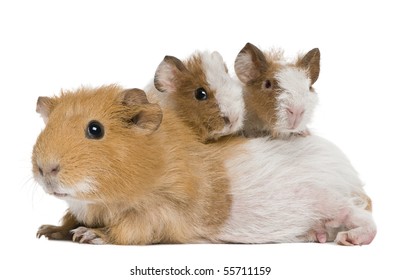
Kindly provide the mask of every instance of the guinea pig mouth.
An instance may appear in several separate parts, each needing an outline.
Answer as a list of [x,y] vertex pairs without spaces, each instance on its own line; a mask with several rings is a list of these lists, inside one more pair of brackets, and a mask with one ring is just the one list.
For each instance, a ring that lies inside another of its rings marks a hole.
[[289,127],[287,128],[282,130],[283,133],[296,133],[304,131],[298,127],[293,128]]
[[216,135],[217,134],[223,135],[230,134],[236,131],[237,129],[236,121],[231,121],[228,117],[224,117],[224,125],[222,129],[219,130],[221,131],[215,131]]
[[64,193],[60,193],[54,192],[51,194],[59,198],[63,198],[68,196],[68,194]]

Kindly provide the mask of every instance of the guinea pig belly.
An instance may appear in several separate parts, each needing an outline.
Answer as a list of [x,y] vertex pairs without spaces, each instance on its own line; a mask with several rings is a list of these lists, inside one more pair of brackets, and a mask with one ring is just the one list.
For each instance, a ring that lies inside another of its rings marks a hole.
[[305,234],[313,228],[321,221],[331,220],[343,214],[340,209],[347,209],[352,207],[352,191],[362,191],[362,185],[356,173],[345,156],[333,145],[329,142],[316,136],[295,138],[291,141],[281,140],[269,140],[265,138],[256,138],[228,147],[229,152],[225,162],[226,167],[231,186],[232,204],[230,216],[221,230],[218,239],[223,242],[246,243],[273,243],[309,241],[304,239]]

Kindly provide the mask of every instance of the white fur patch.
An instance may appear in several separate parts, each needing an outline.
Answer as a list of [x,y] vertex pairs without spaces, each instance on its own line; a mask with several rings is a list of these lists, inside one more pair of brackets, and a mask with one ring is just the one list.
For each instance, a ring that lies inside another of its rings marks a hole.
[[86,178],[86,179],[82,181],[75,184],[74,188],[76,193],[83,193],[83,194],[87,193],[91,193],[95,191],[96,191],[95,182],[95,180],[91,178]]
[[150,103],[156,103],[161,105],[165,107],[168,95],[168,94],[158,91],[154,85],[154,80],[152,79],[144,88],[147,98]]
[[91,193],[96,191],[96,184],[94,180],[90,178],[87,178],[73,185],[69,185],[61,182],[60,178],[57,176],[47,176],[43,177],[38,174],[35,174],[35,180],[42,186],[43,190],[47,193],[55,196],[58,198],[67,200],[68,199],[73,199],[79,194],[84,194]]
[[208,83],[210,87],[215,93],[215,97],[218,103],[222,116],[228,117],[231,123],[227,125],[220,131],[216,131],[214,135],[225,135],[234,133],[242,129],[244,117],[245,107],[242,92],[242,88],[239,82],[231,77],[229,73],[227,73],[223,59],[218,52],[208,53],[210,52],[201,52],[202,65]]
[[[278,118],[277,123],[277,130],[284,132],[297,132],[304,131],[307,125],[311,120],[313,113],[318,101],[318,97],[316,93],[310,91],[310,84],[311,82],[306,73],[303,69],[287,66],[276,74],[276,78],[278,82],[279,86],[282,90],[278,97],[277,114]],[[304,114],[298,126],[295,130],[289,129],[288,113],[287,112],[287,108],[300,108],[304,109]]]
[[80,200],[70,199],[68,199],[66,200],[69,206],[69,211],[75,216],[78,221],[83,221],[85,220],[88,209],[89,202]]
[[[82,221],[85,220],[85,217],[88,210],[87,208],[90,203],[91,205],[91,202],[80,199],[75,199],[76,194],[83,194],[95,192],[96,190],[95,184],[93,179],[88,179],[88,178],[74,185],[74,189],[70,195],[65,199],[67,202],[69,206],[69,211],[76,217],[78,221]],[[73,188],[68,188],[71,189]]]
[[[257,138],[244,142],[242,146],[233,147],[230,151],[231,158],[226,160],[226,166],[231,185],[231,192],[233,199],[231,214],[221,232],[219,239],[225,242],[254,243],[291,242],[308,241],[305,236],[313,228],[323,221],[337,218],[342,215],[342,209],[361,209],[352,203],[354,193],[363,193],[362,184],[350,163],[340,150],[328,141],[313,135],[306,137],[295,137],[288,140],[270,140],[266,138]],[[366,214],[364,227],[375,230],[375,226],[370,212],[364,210]]]
[[61,193],[64,193],[68,195],[68,197],[72,197],[72,198],[78,195],[79,194],[84,194],[91,193],[95,191],[96,191],[95,182],[92,178],[87,178],[75,184],[71,185],[61,183],[58,185],[58,189],[59,189]]

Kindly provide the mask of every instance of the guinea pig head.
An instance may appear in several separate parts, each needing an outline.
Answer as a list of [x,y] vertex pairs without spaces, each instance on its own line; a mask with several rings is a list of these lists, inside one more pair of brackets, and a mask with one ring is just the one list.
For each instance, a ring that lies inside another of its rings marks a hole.
[[34,179],[43,187],[45,192],[62,199],[93,202],[100,201],[117,201],[145,193],[161,168],[162,157],[158,156],[153,136],[157,131],[162,119],[162,113],[158,105],[148,103],[145,93],[139,89],[124,90],[117,86],[112,85],[94,89],[82,88],[74,92],[62,92],[59,97],[39,97],[37,103],[37,112],[45,119],[46,126],[38,137],[33,149],[32,159]]
[[274,135],[284,133],[295,133],[304,131],[307,125],[310,121],[315,107],[317,103],[317,95],[312,86],[318,78],[320,67],[320,50],[316,48],[310,51],[305,55],[299,57],[295,63],[288,63],[283,60],[282,53],[278,52],[264,53],[255,46],[248,42],[243,49],[239,53],[235,62],[235,71],[239,79],[244,85],[244,97],[247,113],[256,115],[256,119],[261,122],[265,129],[270,131]]
[[206,142],[210,140],[214,140],[222,136],[234,133],[240,130],[243,124],[244,110],[244,105],[241,85],[230,76],[222,57],[218,52],[197,52],[184,62],[173,56],[166,56],[157,69],[155,75],[154,82],[156,89],[169,95],[167,99],[168,104],[171,104],[180,117],[185,120],[200,138],[201,142]]

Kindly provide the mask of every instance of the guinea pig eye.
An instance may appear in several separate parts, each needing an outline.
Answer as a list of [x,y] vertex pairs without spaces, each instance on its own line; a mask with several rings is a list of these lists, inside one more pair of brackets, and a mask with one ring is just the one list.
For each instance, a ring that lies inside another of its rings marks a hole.
[[196,88],[195,94],[195,98],[198,100],[203,101],[201,100],[206,100],[208,97],[208,95],[205,89],[203,88],[198,88],[197,90]]
[[86,131],[86,137],[89,139],[101,139],[104,135],[104,128],[102,124],[100,122],[93,120],[88,123]]
[[270,80],[266,80],[265,83],[265,88],[270,89],[272,86],[272,84]]

